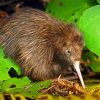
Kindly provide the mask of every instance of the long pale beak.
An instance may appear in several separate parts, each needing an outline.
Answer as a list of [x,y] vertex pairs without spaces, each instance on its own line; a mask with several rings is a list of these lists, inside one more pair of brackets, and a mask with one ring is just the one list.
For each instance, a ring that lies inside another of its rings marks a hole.
[[81,62],[77,61],[74,63],[74,67],[77,73],[81,83],[83,88],[85,88],[85,86],[81,72],[79,67],[80,63]]

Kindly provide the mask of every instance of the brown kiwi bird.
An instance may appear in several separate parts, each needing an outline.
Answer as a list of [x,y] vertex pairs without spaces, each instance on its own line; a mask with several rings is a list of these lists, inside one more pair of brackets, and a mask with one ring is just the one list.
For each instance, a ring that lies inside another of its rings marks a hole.
[[[73,66],[74,62],[80,60],[83,47],[83,41],[81,33],[78,30],[75,26],[71,24],[67,24],[58,20],[57,20],[48,14],[42,11],[36,9],[30,8],[22,8],[21,10],[13,14],[7,22],[3,25],[2,30],[3,33],[6,34],[6,38],[4,40],[2,44],[2,46],[6,55],[7,56],[12,58],[21,66],[22,72],[24,75],[28,76],[31,80],[35,80],[39,81],[49,79],[55,78],[59,76],[61,74],[63,77],[63,71],[67,69],[69,66]],[[68,73],[68,71],[65,72]]]

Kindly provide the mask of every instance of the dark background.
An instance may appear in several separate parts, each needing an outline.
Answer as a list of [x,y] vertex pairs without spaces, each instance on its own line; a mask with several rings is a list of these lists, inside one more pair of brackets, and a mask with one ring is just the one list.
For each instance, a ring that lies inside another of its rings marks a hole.
[[3,11],[7,12],[9,15],[15,12],[15,9],[17,5],[20,5],[20,9],[22,7],[31,7],[42,10],[45,10],[45,8],[47,4],[47,2],[50,0],[0,0],[0,12]]

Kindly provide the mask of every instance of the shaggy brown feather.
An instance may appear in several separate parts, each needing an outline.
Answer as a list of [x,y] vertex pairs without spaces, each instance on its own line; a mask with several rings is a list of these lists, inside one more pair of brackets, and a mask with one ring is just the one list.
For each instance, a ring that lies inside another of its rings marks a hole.
[[[76,27],[70,24],[65,24],[65,23],[55,19],[49,15],[42,11],[30,8],[24,8],[14,14],[12,16],[8,22],[3,26],[2,30],[7,36],[3,42],[3,46],[5,54],[8,56],[13,58],[21,67],[23,74],[29,76],[30,79],[35,80],[43,80],[58,77],[61,73],[63,76],[63,71],[67,70],[69,66],[73,65],[73,61],[78,60],[81,58],[81,54],[83,46],[83,42],[81,33],[78,31]],[[68,73],[68,71],[65,72]]]

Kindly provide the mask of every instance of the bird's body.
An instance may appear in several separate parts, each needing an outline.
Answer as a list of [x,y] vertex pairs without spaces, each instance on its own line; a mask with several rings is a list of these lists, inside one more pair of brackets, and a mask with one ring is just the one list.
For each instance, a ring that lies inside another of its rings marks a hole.
[[12,15],[11,17],[3,27],[2,30],[2,32],[6,34],[7,37],[4,40],[2,45],[4,49],[5,54],[9,57],[12,57],[21,67],[23,73],[28,76],[33,80],[42,80],[54,78],[58,77],[61,73],[62,76],[64,70],[67,70],[69,66],[72,66],[74,61],[80,60],[83,46],[83,42],[81,33],[79,32],[77,28],[72,25],[66,24],[60,21],[55,19],[49,15],[39,10],[34,9],[30,8],[24,8]]

